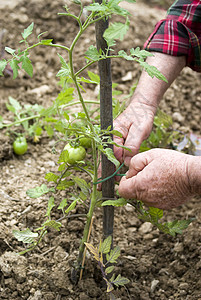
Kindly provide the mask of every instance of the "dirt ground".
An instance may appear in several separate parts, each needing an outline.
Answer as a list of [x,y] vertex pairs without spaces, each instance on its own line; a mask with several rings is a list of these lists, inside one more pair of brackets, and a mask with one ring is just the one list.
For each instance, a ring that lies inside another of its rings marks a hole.
[[[1,129],[0,134],[0,165],[1,169],[0,186],[0,299],[17,300],[71,300],[108,299],[101,278],[99,271],[92,259],[88,256],[83,278],[77,286],[73,286],[70,280],[70,273],[72,264],[76,257],[84,224],[83,219],[73,219],[63,221],[63,226],[60,233],[51,230],[45,237],[39,248],[23,256],[16,255],[17,252],[23,249],[23,245],[12,236],[12,229],[38,228],[45,219],[47,199],[30,199],[26,194],[27,189],[40,185],[45,181],[44,177],[46,172],[55,171],[57,157],[50,152],[54,141],[44,136],[38,144],[29,143],[29,149],[25,155],[18,157],[12,153],[12,141]],[[125,288],[120,288],[117,294],[117,298],[123,300],[201,300],[201,210],[200,199],[196,198],[179,208],[166,212],[163,220],[185,219],[191,217],[197,218],[183,234],[174,238],[161,233],[150,225],[139,221],[132,207],[116,208],[115,213],[114,244],[121,247],[121,255],[116,270],[131,281]],[[11,1],[1,1],[0,10],[0,30],[6,29],[4,45],[14,48],[18,48],[18,43],[21,39],[20,34],[33,20],[36,33],[48,31],[46,38],[53,38],[55,43],[68,44],[73,37],[77,24],[64,17],[58,17],[57,13],[62,11],[63,1],[39,0]],[[59,89],[55,75],[59,69],[59,59],[54,48],[38,48],[30,54],[34,67],[34,75],[31,79],[23,73],[14,81],[10,78],[0,78],[0,115],[9,120],[10,115],[5,105],[10,95],[21,103],[41,104],[47,107],[56,96]],[[174,118],[174,129],[201,134],[200,116],[201,106],[201,75],[185,68],[167,92],[161,102],[160,107]],[[133,5],[124,3],[131,12],[131,24],[129,33],[123,42],[119,42],[117,48],[126,50],[138,46],[142,48],[146,39],[153,29],[156,22],[165,16],[165,10],[172,1],[150,1],[149,6],[146,1],[139,0]],[[119,83],[119,88],[126,95],[141,73],[139,67],[129,62],[115,60],[112,64],[112,71],[113,81]],[[94,30],[92,27],[84,37],[76,51],[77,58],[76,63],[81,63],[81,55],[95,40]],[[102,210],[98,208],[91,235],[91,242],[97,244],[101,236],[102,226]],[[95,92],[92,87],[88,91],[89,95],[95,96]],[[55,211],[54,216],[60,218],[59,212]]]

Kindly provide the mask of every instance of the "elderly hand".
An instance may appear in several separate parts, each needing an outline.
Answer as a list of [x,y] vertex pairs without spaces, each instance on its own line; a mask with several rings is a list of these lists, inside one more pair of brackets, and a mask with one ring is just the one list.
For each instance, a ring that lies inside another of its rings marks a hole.
[[122,134],[122,138],[114,136],[114,140],[116,144],[130,148],[131,152],[120,147],[114,146],[114,153],[117,159],[122,163],[123,161],[128,166],[131,159],[134,155],[138,153],[141,144],[149,135],[152,129],[154,117],[156,111],[156,107],[150,104],[144,100],[135,101],[130,104],[127,108],[114,122],[114,129],[118,131]]
[[[122,179],[119,186],[119,195],[125,198],[134,198],[143,201],[146,205],[156,207],[162,209],[169,209],[174,208],[184,203],[195,194],[198,192],[197,187],[201,185],[201,176],[200,165],[199,168],[195,157],[172,150],[160,149],[154,149],[138,154],[131,159],[127,176]],[[201,162],[200,158],[198,162]]]

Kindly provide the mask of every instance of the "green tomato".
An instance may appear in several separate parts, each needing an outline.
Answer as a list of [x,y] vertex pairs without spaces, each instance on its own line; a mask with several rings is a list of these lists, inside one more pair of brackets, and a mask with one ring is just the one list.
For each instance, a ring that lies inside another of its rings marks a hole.
[[22,155],[26,153],[27,152],[27,148],[28,148],[27,142],[25,137],[17,137],[13,144],[13,149],[15,154],[20,155]]
[[92,146],[92,140],[90,138],[86,137],[80,137],[79,139],[80,145],[84,147],[85,148],[91,148]]
[[86,155],[86,151],[84,147],[80,146],[74,147],[69,144],[67,144],[64,148],[64,150],[67,150],[69,155],[68,159],[67,160],[68,163],[71,164],[75,164],[75,163],[84,159]]

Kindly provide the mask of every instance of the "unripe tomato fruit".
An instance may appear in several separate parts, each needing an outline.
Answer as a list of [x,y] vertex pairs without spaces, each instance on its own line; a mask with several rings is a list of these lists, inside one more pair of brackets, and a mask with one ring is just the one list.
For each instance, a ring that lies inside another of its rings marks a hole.
[[84,147],[84,148],[88,148],[87,149],[92,147],[92,142],[90,138],[86,137],[80,137],[79,139],[80,145]]
[[69,144],[67,144],[64,148],[64,150],[67,150],[69,155],[68,159],[67,160],[68,163],[71,164],[75,164],[75,163],[84,159],[86,155],[86,151],[84,147],[80,146],[74,147]]
[[26,153],[27,152],[27,148],[28,148],[27,142],[25,137],[17,137],[13,144],[13,149],[15,154],[20,155],[22,155]]

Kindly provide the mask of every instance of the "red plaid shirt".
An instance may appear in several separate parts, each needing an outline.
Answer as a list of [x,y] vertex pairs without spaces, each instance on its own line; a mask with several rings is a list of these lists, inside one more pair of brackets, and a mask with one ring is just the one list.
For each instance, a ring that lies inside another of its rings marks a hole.
[[186,0],[176,0],[172,6],[168,10],[166,19],[164,19],[157,23],[154,32],[150,36],[146,42],[144,48],[149,51],[153,51],[160,52],[171,55],[176,56],[180,56],[185,55],[187,58],[187,66],[198,72],[201,72],[201,5],[201,0],[194,0],[190,1]]

